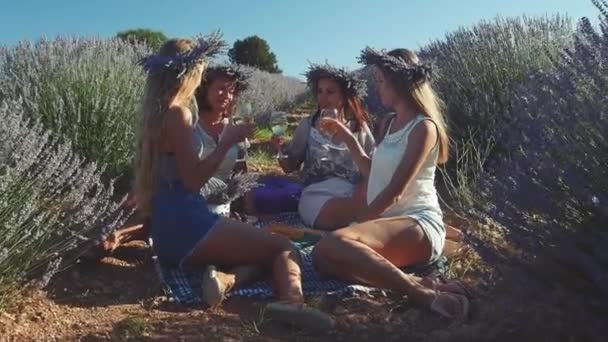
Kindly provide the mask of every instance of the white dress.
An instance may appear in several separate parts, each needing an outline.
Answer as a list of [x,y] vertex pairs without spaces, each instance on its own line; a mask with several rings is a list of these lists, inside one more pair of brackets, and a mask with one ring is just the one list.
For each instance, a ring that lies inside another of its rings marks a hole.
[[[445,240],[445,228],[434,182],[439,148],[437,143],[428,155],[416,177],[409,183],[403,194],[382,216],[387,217],[397,217],[401,216],[411,218],[419,224],[431,244],[432,250],[431,262],[435,261],[442,253]],[[416,125],[425,120],[431,120],[426,116],[419,114],[401,129],[389,135],[391,123],[383,140],[377,147],[373,155],[367,193],[367,200],[368,206],[386,188],[395,174],[396,169],[403,159],[407,146],[410,134]]]

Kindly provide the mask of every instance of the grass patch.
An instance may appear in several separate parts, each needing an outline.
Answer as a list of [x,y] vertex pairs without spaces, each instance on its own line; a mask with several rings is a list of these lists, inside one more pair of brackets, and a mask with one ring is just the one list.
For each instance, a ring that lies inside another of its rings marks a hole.
[[244,336],[248,338],[252,338],[258,336],[262,334],[262,328],[268,321],[265,317],[265,308],[262,308],[259,312],[258,317],[253,319],[241,321],[241,324],[244,329]]
[[149,327],[147,321],[143,318],[135,316],[130,316],[116,323],[112,332],[112,339],[120,341],[135,340],[142,340],[148,336],[150,328]]
[[270,141],[273,135],[270,127],[260,127],[256,129],[254,133],[254,139],[258,140],[259,141]]
[[277,164],[277,162],[274,157],[270,152],[264,150],[256,149],[252,149],[249,153],[248,159],[248,163],[253,165],[264,166],[271,166]]

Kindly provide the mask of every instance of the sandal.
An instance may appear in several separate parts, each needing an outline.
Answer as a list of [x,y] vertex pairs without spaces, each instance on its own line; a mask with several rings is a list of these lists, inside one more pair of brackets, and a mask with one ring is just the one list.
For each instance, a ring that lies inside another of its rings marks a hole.
[[325,333],[334,328],[335,322],[331,316],[317,309],[310,307],[305,304],[281,302],[276,302],[266,305],[265,312],[271,319],[311,330]]
[[[430,306],[431,311],[433,311],[450,320],[454,323],[458,323],[463,322],[467,318],[470,306],[469,300],[466,296],[453,293],[436,291],[436,294]],[[451,298],[455,300],[459,303],[462,310],[457,313],[452,313],[447,310],[441,303],[440,298]]]
[[215,307],[219,305],[226,298],[226,294],[228,290],[226,286],[217,275],[216,267],[210,264],[206,269],[203,275],[202,280],[202,299],[207,305],[211,307]]
[[460,280],[451,280],[447,279],[444,275],[437,271],[432,273],[426,277],[423,278],[429,282],[430,288],[435,289],[439,286],[442,287],[441,291],[448,292],[468,297],[472,297],[473,294],[471,288],[464,282]]

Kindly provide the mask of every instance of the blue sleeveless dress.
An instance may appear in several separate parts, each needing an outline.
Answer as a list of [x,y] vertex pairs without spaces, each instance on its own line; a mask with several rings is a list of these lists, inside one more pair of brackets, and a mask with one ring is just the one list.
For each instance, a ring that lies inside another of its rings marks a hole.
[[[188,258],[199,243],[217,223],[220,216],[210,211],[204,198],[199,191],[193,192],[186,189],[180,178],[175,157],[169,154],[162,154],[159,179],[156,191],[152,198],[152,207],[150,220],[151,234],[153,241],[153,248],[162,263],[181,266]],[[195,124],[193,128],[193,135],[194,147],[199,157],[203,156],[205,134],[200,125]]]

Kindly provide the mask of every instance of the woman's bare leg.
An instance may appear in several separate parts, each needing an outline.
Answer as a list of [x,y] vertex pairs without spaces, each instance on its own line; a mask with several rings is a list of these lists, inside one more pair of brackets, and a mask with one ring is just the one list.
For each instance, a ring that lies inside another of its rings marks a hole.
[[[272,269],[274,287],[281,302],[268,304],[266,312],[277,320],[293,323],[305,327],[315,329],[325,329],[332,326],[333,322],[329,316],[316,309],[307,307],[304,303],[304,298],[301,283],[301,273],[299,263],[299,255],[290,241],[282,236],[265,231],[240,222],[227,219],[222,219],[216,226],[198,246],[188,261],[193,263],[216,264],[235,267],[241,265],[261,265]],[[238,277],[235,273],[234,282],[236,283]]]
[[354,213],[362,207],[366,200],[366,194],[367,182],[362,180],[355,188],[355,191],[351,197],[341,198],[333,198],[326,202],[319,213],[314,223],[314,228],[327,231],[332,231],[349,225],[353,221]]
[[353,198],[334,198],[327,201],[319,213],[313,225],[315,229],[327,231],[332,231],[342,227],[348,226],[352,222],[353,214],[359,208]]
[[459,242],[463,240],[464,236],[463,232],[459,229],[450,225],[445,224],[446,230],[446,239],[453,241]]
[[203,274],[202,283],[202,297],[204,302],[209,306],[214,307],[220,304],[225,299],[228,292],[232,289],[250,282],[257,278],[260,274],[260,266],[256,265],[249,265],[237,266],[233,268],[228,272],[223,272],[217,271],[215,265],[209,265]]
[[256,228],[244,223],[228,219],[221,219],[209,233],[204,240],[199,243],[188,262],[198,264],[211,264],[232,267],[247,265],[258,265],[272,269],[273,278],[278,297],[282,300],[300,303],[304,301],[301,285],[301,273],[299,265],[299,255],[289,240],[281,236]]
[[[427,307],[437,298],[436,292],[422,284],[421,278],[405,274],[398,267],[427,262],[431,255],[431,246],[419,225],[414,221],[408,218],[399,217],[379,219],[338,230],[322,239],[315,247],[314,256],[317,267],[322,273],[346,280],[391,290],[409,297],[416,302]],[[445,296],[441,300],[449,312],[457,312],[462,309],[461,304],[457,298]]]

